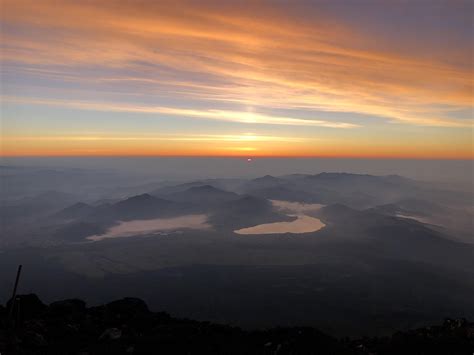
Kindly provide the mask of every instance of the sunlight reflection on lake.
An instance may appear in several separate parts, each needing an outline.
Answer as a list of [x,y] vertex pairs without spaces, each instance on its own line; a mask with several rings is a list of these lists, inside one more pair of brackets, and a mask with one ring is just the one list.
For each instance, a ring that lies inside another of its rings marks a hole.
[[323,228],[326,225],[317,218],[305,214],[316,211],[323,207],[323,205],[317,204],[309,204],[275,200],[271,200],[274,207],[290,216],[297,217],[294,221],[286,222],[279,222],[263,224],[241,229],[234,231],[237,234],[245,235],[266,234],[274,234],[293,233],[297,234],[313,232],[317,231]]

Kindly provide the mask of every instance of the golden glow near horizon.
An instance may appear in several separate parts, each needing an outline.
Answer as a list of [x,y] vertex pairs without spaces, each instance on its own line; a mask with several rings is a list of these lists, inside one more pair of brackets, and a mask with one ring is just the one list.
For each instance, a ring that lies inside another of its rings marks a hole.
[[473,159],[473,92],[472,3],[467,1],[353,2],[340,0],[286,3],[254,2],[110,1],[60,1],[6,0],[1,3],[2,137],[1,154],[5,156],[76,156],[80,155],[137,156],[297,156]]

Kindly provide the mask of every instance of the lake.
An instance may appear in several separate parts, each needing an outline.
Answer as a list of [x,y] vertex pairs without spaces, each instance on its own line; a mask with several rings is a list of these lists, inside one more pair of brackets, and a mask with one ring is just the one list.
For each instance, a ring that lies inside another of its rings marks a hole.
[[320,204],[310,204],[275,200],[271,200],[274,207],[289,216],[296,217],[295,220],[287,222],[278,222],[262,224],[250,227],[244,228],[234,231],[236,234],[245,235],[270,234],[277,234],[292,233],[297,234],[314,232],[322,229],[325,225],[322,221],[317,218],[307,215],[307,213],[317,211],[324,206]]

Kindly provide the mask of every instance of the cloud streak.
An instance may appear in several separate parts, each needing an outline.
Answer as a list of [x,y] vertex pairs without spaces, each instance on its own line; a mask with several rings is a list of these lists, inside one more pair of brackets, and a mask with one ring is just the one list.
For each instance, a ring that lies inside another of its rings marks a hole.
[[[101,112],[123,112],[136,115],[203,120],[242,125],[242,130],[251,125],[266,125],[268,130],[281,129],[285,133],[270,136],[290,136],[304,128],[316,136],[321,131],[338,131],[340,144],[349,138],[348,131],[359,139],[361,132],[366,132],[365,140],[379,141],[380,132],[374,126],[381,125],[391,144],[404,153],[410,149],[401,137],[420,128],[458,130],[449,136],[450,152],[459,136],[463,147],[469,147],[467,131],[473,127],[473,58],[471,4],[462,2],[448,6],[441,2],[424,7],[420,2],[395,2],[387,4],[369,0],[356,4],[347,1],[297,2],[290,6],[282,2],[241,2],[191,1],[125,1],[106,0],[98,2],[63,0],[59,1],[5,0],[2,4],[2,43],[0,49],[4,102],[18,107],[43,106],[54,112],[54,107],[90,111],[92,117],[101,117]],[[180,127],[166,119],[166,125],[178,132]],[[425,140],[423,133],[409,142]],[[472,148],[462,154],[472,156]],[[366,154],[364,146],[359,146],[361,153]],[[434,134],[428,141],[437,141]],[[183,142],[190,138],[183,134]]]
[[43,136],[39,135],[33,136],[22,136],[4,137],[3,141],[88,141],[152,141],[193,142],[292,142],[292,143],[305,141],[308,139],[282,136],[271,136],[257,135],[249,133],[245,133],[240,135],[181,135],[177,136],[169,135],[157,135],[125,136],[95,135],[91,134],[78,136],[64,135]]
[[291,125],[296,126],[312,126],[334,128],[354,128],[359,125],[343,122],[337,122],[314,119],[304,119],[289,117],[273,116],[254,112],[219,110],[213,109],[203,110],[141,105],[130,105],[110,103],[83,102],[32,98],[10,97],[6,96],[1,99],[5,102],[38,105],[55,106],[85,110],[116,112],[123,112],[155,114],[197,118],[251,124]]
[[[29,35],[4,30],[5,45],[2,51],[3,61],[20,73],[26,66],[55,68],[65,75],[78,70],[83,81],[89,79],[89,85],[97,85],[98,81],[116,80],[124,83],[148,81],[146,85],[138,86],[138,92],[145,94],[161,95],[167,89],[177,94],[207,101],[212,106],[223,101],[239,102],[256,106],[359,113],[378,116],[404,123],[439,126],[466,126],[470,124],[447,116],[431,105],[440,103],[450,107],[471,107],[473,87],[471,68],[446,64],[446,58],[438,53],[431,58],[421,57],[393,48],[379,50],[371,44],[377,37],[369,37],[360,29],[349,26],[336,17],[325,19],[324,14],[314,13],[309,21],[303,21],[290,12],[286,14],[277,6],[272,11],[265,3],[251,5],[249,10],[237,7],[191,2],[175,6],[165,2],[151,5],[146,2],[129,3],[106,1],[99,4],[65,1],[58,7],[55,2],[45,2],[19,1],[6,1],[4,21],[11,27],[27,26],[31,31]],[[86,69],[95,68],[117,68],[119,76],[112,77],[102,73],[103,78],[96,78]],[[171,81],[181,81],[181,85],[173,85]]]

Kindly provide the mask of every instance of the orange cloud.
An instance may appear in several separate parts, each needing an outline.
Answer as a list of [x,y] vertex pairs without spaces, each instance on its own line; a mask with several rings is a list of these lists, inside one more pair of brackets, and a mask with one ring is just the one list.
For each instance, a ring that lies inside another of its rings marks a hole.
[[[473,158],[472,136],[465,133],[473,128],[473,117],[460,118],[457,112],[472,113],[473,98],[472,45],[457,45],[435,40],[432,44],[420,42],[419,50],[400,36],[399,42],[345,20],[321,7],[304,16],[289,6],[281,6],[273,2],[214,2],[138,1],[4,0],[2,4],[2,46],[0,52],[2,71],[10,76],[26,76],[30,81],[8,83],[1,88],[3,101],[21,106],[36,105],[102,112],[123,112],[248,124],[275,125],[288,131],[284,134],[241,135],[237,134],[179,135],[89,135],[75,134],[53,135],[3,134],[2,155],[172,155],[337,156]],[[382,124],[388,121],[412,128],[423,126],[458,130],[445,138],[423,132],[408,139],[400,129],[381,136],[371,130],[367,122],[378,118]],[[339,134],[323,140],[316,136],[318,127],[331,128]],[[314,136],[295,136],[290,127],[313,129]],[[55,88],[46,87],[51,80],[59,85]],[[363,118],[344,120],[350,114]]]
[[[283,9],[263,3],[253,4],[247,9],[237,6],[200,2],[187,2],[179,4],[164,2],[157,3],[104,1],[99,3],[68,1],[35,1],[12,0],[4,2],[4,21],[9,25],[26,26],[40,33],[34,37],[21,34],[7,34],[4,38],[7,45],[2,54],[4,63],[23,63],[25,67],[38,66],[54,67],[67,80],[95,83],[113,80],[126,84],[131,81],[147,83],[138,92],[149,94],[170,90],[173,94],[207,101],[212,108],[212,102],[231,102],[260,107],[363,113],[409,124],[435,126],[470,126],[473,121],[456,119],[448,115],[450,110],[472,107],[473,81],[471,68],[451,66],[440,54],[430,59],[395,50],[376,50],[371,44],[377,34],[370,37],[358,29],[321,14],[309,22],[290,16]],[[67,78],[72,71],[91,66],[138,70],[143,73],[132,78],[128,75],[109,77],[105,74],[101,77],[78,75]],[[181,83],[176,84],[176,76],[180,77]],[[207,78],[214,78],[218,83],[213,83]],[[193,73],[198,73],[200,78],[193,77]]]

